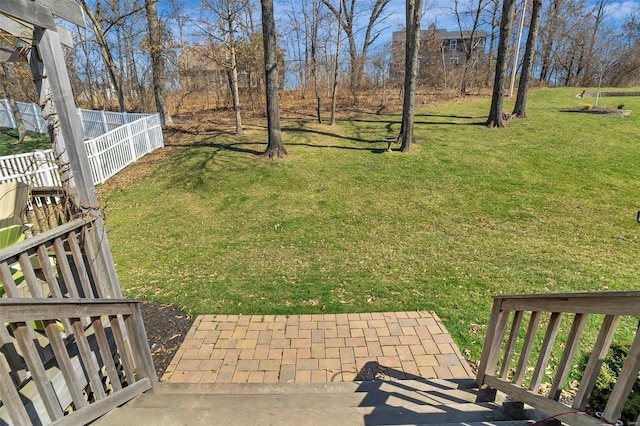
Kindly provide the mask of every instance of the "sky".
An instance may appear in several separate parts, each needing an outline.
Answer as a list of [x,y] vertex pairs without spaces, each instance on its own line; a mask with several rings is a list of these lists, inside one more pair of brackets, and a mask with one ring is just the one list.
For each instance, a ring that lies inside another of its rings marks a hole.
[[[450,30],[456,30],[457,25],[455,20],[452,15],[452,0],[423,0],[425,11],[422,22],[422,27],[426,29],[431,23],[435,23],[437,27]],[[379,27],[382,29],[382,34],[379,38],[381,43],[386,43],[390,41],[392,32],[402,29],[405,25],[405,0],[391,0],[387,8],[389,15],[384,24]],[[610,0],[610,4],[608,7],[608,16],[611,22],[617,23],[622,22],[631,14],[633,10],[638,10],[638,3],[640,0]],[[283,15],[285,9],[299,2],[296,0],[274,0],[275,13],[276,17]],[[588,0],[589,3],[595,0]],[[364,2],[369,0],[360,0]]]
[[[453,16],[452,10],[453,0],[423,0],[425,11],[422,22],[423,29],[427,28],[430,24],[435,23],[437,27],[453,31],[457,29],[457,24]],[[377,27],[381,34],[377,39],[375,48],[383,48],[391,39],[391,33],[402,29],[405,25],[405,0],[391,0],[386,10],[388,16],[384,22]],[[624,22],[634,11],[640,11],[638,7],[640,0],[609,0],[608,13],[609,21],[615,25]],[[288,16],[287,11],[299,5],[302,0],[274,0],[275,18]],[[194,14],[198,14],[201,0],[181,0],[187,11],[192,10]],[[357,0],[359,4],[367,4],[375,0]],[[587,0],[589,4],[597,0]],[[159,2],[162,10],[163,0]],[[255,0],[257,4],[259,14],[259,2]],[[518,0],[519,5],[523,0]],[[337,0],[332,1],[337,3]]]

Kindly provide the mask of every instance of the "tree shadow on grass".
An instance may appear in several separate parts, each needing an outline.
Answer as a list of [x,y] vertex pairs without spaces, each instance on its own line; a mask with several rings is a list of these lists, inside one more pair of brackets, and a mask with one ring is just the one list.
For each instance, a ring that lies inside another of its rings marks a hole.
[[416,116],[429,117],[438,117],[449,118],[470,119],[486,119],[486,116],[468,116],[452,114],[436,114],[427,113],[423,114],[416,114]]
[[367,139],[342,135],[325,131],[303,128],[296,129],[282,129],[288,133],[309,133],[333,138],[342,139],[355,142],[370,143],[376,143],[381,141],[381,139]]
[[[430,114],[416,114],[414,121],[414,125],[443,125],[466,126],[484,125],[486,121],[486,117],[482,116],[475,117],[473,116],[444,115]],[[465,122],[443,121],[421,121],[417,119],[420,117],[430,117],[453,118],[469,120],[483,120],[481,121]],[[388,123],[385,127],[389,132],[394,123],[400,125],[399,121],[376,120],[360,119],[352,119],[351,122],[376,123]]]
[[168,147],[179,148],[215,148],[214,154],[223,151],[227,151],[250,154],[258,156],[263,154],[265,152],[249,148],[242,147],[242,145],[264,145],[266,150],[266,143],[256,142],[219,143],[212,142],[204,142],[200,143],[173,144],[169,143],[164,145]]
[[375,154],[381,154],[386,152],[386,148],[378,148],[358,147],[354,147],[335,145],[322,145],[310,143],[289,143],[284,146],[304,146],[312,148],[331,149],[345,150],[360,151],[369,151]]

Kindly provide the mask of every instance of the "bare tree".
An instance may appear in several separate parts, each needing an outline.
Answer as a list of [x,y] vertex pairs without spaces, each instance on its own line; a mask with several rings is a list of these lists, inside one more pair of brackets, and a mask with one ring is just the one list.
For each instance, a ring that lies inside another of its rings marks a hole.
[[150,52],[152,64],[152,71],[153,89],[157,110],[160,115],[161,122],[163,126],[173,126],[173,121],[166,103],[165,64],[163,54],[163,49],[160,31],[156,0],[145,0],[149,33],[150,48]]
[[24,141],[27,137],[27,133],[23,118],[16,101],[9,80],[15,80],[15,75],[11,67],[5,63],[1,63],[0,72],[0,79],[2,82],[2,87],[11,109],[11,111],[14,117],[18,133],[18,142]]
[[488,118],[485,125],[490,128],[499,127],[504,127],[502,113],[504,92],[507,70],[507,53],[513,22],[513,14],[516,0],[503,0],[503,4],[501,21],[499,42],[497,52],[495,76],[491,106]]
[[124,94],[114,58],[111,52],[111,48],[107,40],[105,33],[102,28],[100,21],[92,9],[87,3],[86,0],[80,0],[80,3],[91,22],[93,30],[101,52],[103,59],[107,68],[111,84],[117,95],[120,111],[125,112],[126,110],[126,106]]
[[[341,41],[341,26],[339,23],[337,27],[335,59],[334,62],[334,68],[332,90],[331,113],[330,119],[330,123],[332,126],[335,125],[335,117],[337,98],[338,79],[339,71],[339,61]],[[342,14],[342,3],[340,3],[338,14],[338,22],[341,22]]]
[[273,0],[261,0],[262,14],[262,21],[264,52],[266,100],[268,135],[268,144],[264,156],[271,158],[282,158],[288,153],[283,144],[280,126],[279,99],[279,78],[277,64],[277,44],[273,4]]
[[490,22],[491,30],[489,45],[489,49],[486,66],[486,75],[485,86],[489,86],[493,68],[495,52],[496,31],[499,30],[498,15],[500,0],[490,0],[491,14],[491,18]]
[[474,0],[470,2],[465,2],[465,7],[462,6],[460,0],[454,0],[454,13],[460,34],[460,38],[463,42],[464,61],[460,86],[460,93],[464,95],[467,93],[467,86],[471,69],[477,66],[477,53],[480,46],[480,42],[484,41],[484,37],[479,37],[478,33],[482,23],[481,19],[483,14],[489,3],[488,0]]
[[[349,46],[349,52],[351,67],[351,88],[354,96],[362,80],[364,70],[369,48],[375,41],[379,35],[375,30],[376,25],[385,19],[384,10],[391,0],[375,0],[372,4],[362,5],[363,2],[355,0],[338,0],[340,3],[337,8],[330,0],[321,0],[335,16],[346,35]],[[357,45],[356,34],[361,30],[356,27],[358,20],[358,14],[362,11],[370,11],[369,17],[365,30],[361,48],[359,50]],[[360,10],[356,9],[356,4],[362,4]]]
[[595,75],[598,71],[593,69],[599,58],[596,58],[597,54],[596,49],[597,40],[601,38],[601,29],[606,13],[606,7],[610,4],[611,0],[597,0],[590,14],[592,17],[593,24],[592,29],[589,33],[589,40],[584,57],[584,72],[583,77],[581,80],[581,85],[586,86],[595,83]]
[[237,37],[240,27],[244,25],[242,15],[251,13],[248,7],[248,2],[240,0],[203,0],[203,6],[214,14],[214,22],[208,22],[208,20],[203,20],[202,27],[209,27],[209,23],[214,26],[206,29],[206,37],[214,43],[218,41],[224,48],[214,50],[220,57],[215,58],[218,63],[226,70],[233,106],[236,129],[235,134],[239,136],[243,134],[239,88],[238,65],[238,48],[240,43]]
[[520,118],[526,118],[526,105],[530,80],[532,72],[535,52],[540,24],[540,18],[543,0],[533,0],[531,18],[522,67],[513,114]]
[[310,33],[311,39],[311,72],[314,89],[314,93],[316,100],[316,111],[318,123],[322,123],[321,108],[321,99],[318,84],[318,34],[320,21],[319,17],[320,13],[320,5],[318,0],[313,0],[311,5],[312,9],[312,15],[310,24],[311,34]]
[[403,110],[400,134],[399,138],[401,142],[401,152],[408,152],[411,150],[414,137],[415,92],[417,76],[418,62],[418,57],[420,48],[422,11],[422,0],[406,0],[406,43],[404,93]]

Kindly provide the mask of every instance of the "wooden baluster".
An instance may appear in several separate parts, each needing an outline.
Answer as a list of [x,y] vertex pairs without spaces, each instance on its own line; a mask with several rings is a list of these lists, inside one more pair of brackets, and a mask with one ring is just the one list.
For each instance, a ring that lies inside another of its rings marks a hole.
[[125,322],[128,331],[129,339],[136,362],[139,381],[141,377],[150,379],[151,386],[155,391],[158,382],[150,350],[146,336],[144,325],[140,309],[139,304],[135,303],[130,303],[132,314]]
[[530,317],[526,335],[516,371],[512,382],[518,385],[522,384],[528,363],[530,357],[540,321],[540,312],[533,311]]
[[7,296],[11,298],[16,298],[20,297],[18,288],[13,278],[12,273],[9,266],[6,262],[0,262],[0,285],[2,285]]
[[135,383],[136,379],[134,371],[135,371],[135,364],[131,356],[130,346],[125,340],[125,335],[123,331],[123,327],[124,319],[119,316],[114,316],[110,318],[111,326],[118,351],[119,352],[120,360],[123,365],[126,380],[129,385]]
[[75,333],[75,339],[84,367],[85,372],[89,381],[96,400],[104,399],[106,396],[100,376],[100,368],[97,363],[96,359],[93,354],[83,328],[82,321],[78,318],[71,320]]
[[603,413],[604,418],[611,422],[618,420],[625,405],[629,394],[637,379],[640,368],[640,324],[639,322],[634,341],[625,360],[623,367],[618,377],[614,388],[609,397],[609,399]]
[[[74,368],[65,343],[62,337],[56,321],[54,320],[44,320],[45,328],[45,333],[51,345],[57,363],[62,373],[73,402],[75,411],[87,405],[86,401],[83,394],[83,387],[79,381],[76,372]],[[68,318],[65,322],[69,323]]]
[[75,230],[70,232],[67,240],[70,246],[75,268],[84,293],[84,298],[95,298],[96,296],[92,287],[90,278],[87,271],[82,250],[78,242],[78,236]]
[[16,338],[18,345],[37,388],[39,394],[43,402],[51,421],[54,421],[64,416],[62,410],[58,402],[58,398],[52,385],[48,378],[45,368],[40,357],[39,352],[34,343],[37,339],[31,326],[24,323],[18,323],[14,330],[14,335]]
[[509,314],[509,311],[502,311],[502,304],[504,299],[500,298],[495,298],[494,302],[481,358],[478,369],[477,381],[480,388],[484,383],[484,375],[495,375],[497,364]]
[[32,423],[26,410],[23,404],[20,396],[17,390],[13,385],[13,381],[5,366],[5,362],[0,355],[0,397],[7,409],[12,423],[18,425],[28,425]]
[[25,281],[33,298],[43,298],[44,296],[42,289],[34,271],[29,254],[27,252],[23,252],[19,254],[19,261],[20,267],[23,272]]
[[582,378],[578,391],[573,403],[572,407],[580,410],[584,410],[587,404],[589,396],[593,389],[603,363],[621,317],[612,315],[607,315],[605,317],[598,336]]
[[529,389],[536,393],[538,390],[543,378],[553,347],[560,325],[561,325],[562,313],[558,312],[551,313],[550,319],[540,352],[534,371]]
[[38,247],[37,251],[37,255],[38,261],[46,282],[49,288],[50,295],[56,298],[62,298],[63,295],[58,282],[57,277],[53,269],[46,246],[43,244]]
[[587,315],[581,314],[576,314],[569,334],[567,340],[563,354],[558,366],[548,397],[555,400],[558,400],[564,387],[568,376],[571,370],[572,363],[576,352],[579,346],[580,341],[585,325],[586,325]]
[[510,333],[505,350],[504,357],[500,374],[500,378],[507,379],[507,378],[514,353],[516,343],[524,313],[523,311],[515,311]]
[[122,389],[119,376],[114,361],[110,346],[103,326],[101,317],[93,317],[92,322],[94,333],[97,341],[100,354],[108,376],[109,376],[112,388],[114,392],[118,391]]

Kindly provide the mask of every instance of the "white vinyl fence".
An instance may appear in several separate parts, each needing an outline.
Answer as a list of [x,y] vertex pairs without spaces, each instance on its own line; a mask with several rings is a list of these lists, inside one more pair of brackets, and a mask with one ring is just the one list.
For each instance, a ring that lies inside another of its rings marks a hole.
[[[107,132],[93,139],[85,140],[85,144],[95,185],[101,183],[144,155],[164,145],[160,119],[158,114],[149,115],[140,113],[142,117]],[[31,153],[0,157],[0,182],[21,181],[35,187],[42,186],[61,186],[57,164],[52,150],[45,150]]]
[[[85,139],[91,139],[99,136],[126,124],[140,119],[151,114],[127,113],[121,113],[104,111],[88,110],[78,108],[77,110],[81,121]],[[25,126],[28,131],[36,132],[42,134],[47,133],[47,127],[40,108],[37,104],[31,103],[17,102],[18,108],[20,110]],[[7,98],[0,101],[0,128],[7,128],[16,129],[17,125]]]

